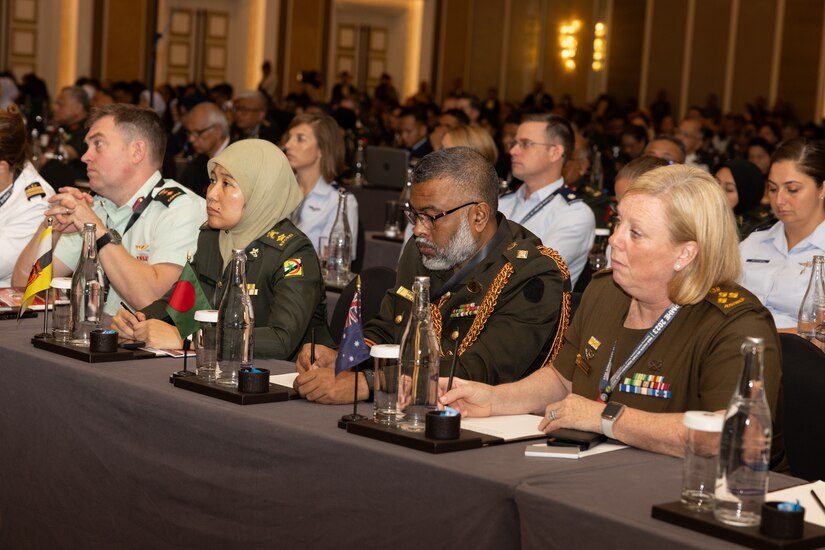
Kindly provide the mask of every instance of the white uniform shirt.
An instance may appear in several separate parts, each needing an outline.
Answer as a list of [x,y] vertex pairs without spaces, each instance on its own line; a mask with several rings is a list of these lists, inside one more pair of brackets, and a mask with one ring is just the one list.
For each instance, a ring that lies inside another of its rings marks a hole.
[[[92,209],[108,228],[115,228],[122,236],[122,246],[134,257],[140,261],[151,265],[167,263],[183,266],[188,255],[195,255],[200,226],[206,221],[205,200],[173,180],[166,180],[161,189],[153,189],[160,178],[160,172],[155,172],[133,196],[120,208],[111,200],[97,196]],[[82,246],[82,232],[62,236],[54,250],[54,256],[73,270],[77,264]],[[183,193],[167,205],[159,200],[153,200],[129,230],[124,233],[127,224],[132,215],[134,202],[150,193],[155,197],[163,189],[172,187]],[[103,312],[113,316],[120,307],[121,298],[115,286],[111,285]],[[140,280],[131,280],[129,284],[140,284]]]
[[[338,190],[327,182],[322,176],[311,191],[293,213],[290,218],[309,239],[317,251],[320,237],[328,237],[334,223],[337,212],[338,200]],[[356,258],[357,250],[358,205],[356,197],[351,193],[347,193],[347,217],[350,227],[352,242],[352,259]]]
[[521,220],[547,197],[560,188],[565,182],[560,179],[532,193],[529,198],[525,199],[525,184],[514,193],[499,198],[499,211],[509,219],[521,224],[541,239],[543,244],[559,252],[567,265],[571,275],[571,286],[575,284],[584,267],[593,244],[595,235],[595,217],[591,208],[579,199],[570,202],[559,194],[523,224]]
[[801,241],[791,250],[787,251],[787,242],[782,221],[767,230],[753,232],[740,245],[740,251],[743,263],[742,285],[758,297],[765,306],[772,314],[777,328],[796,328],[799,309],[810,279],[813,255],[825,255],[825,222],[821,223],[811,234]]
[[[55,194],[53,188],[41,177],[32,164],[27,162],[20,174],[12,183],[10,195],[0,208],[0,287],[8,287],[11,283],[11,277],[14,266],[21,252],[30,241],[43,221],[43,216],[48,207],[47,199]],[[34,184],[29,190],[25,189]],[[42,197],[41,190],[46,196]],[[5,190],[0,195],[5,195]]]

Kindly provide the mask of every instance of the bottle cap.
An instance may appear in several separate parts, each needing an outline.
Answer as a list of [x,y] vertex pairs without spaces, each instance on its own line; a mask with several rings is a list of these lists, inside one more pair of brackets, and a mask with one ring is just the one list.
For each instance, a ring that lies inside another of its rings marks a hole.
[[610,229],[604,228],[596,228],[595,231],[595,236],[610,236],[611,232]]
[[194,319],[195,321],[212,323],[216,323],[218,320],[218,310],[199,310],[195,312]]
[[724,419],[722,415],[706,411],[689,411],[684,414],[683,424],[686,428],[691,429],[708,432],[721,432],[723,427]]
[[371,357],[377,358],[398,359],[399,357],[400,346],[395,344],[381,344],[372,346],[370,353]]

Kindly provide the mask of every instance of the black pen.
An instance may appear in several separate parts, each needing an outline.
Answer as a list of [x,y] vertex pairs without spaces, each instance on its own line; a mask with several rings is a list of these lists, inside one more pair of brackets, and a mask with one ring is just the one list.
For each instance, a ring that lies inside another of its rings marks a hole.
[[310,365],[314,365],[316,360],[315,339],[315,329],[314,326],[311,330],[311,339],[310,346],[311,344],[310,353]]
[[133,315],[137,314],[136,313],[134,310],[123,301],[120,301],[120,305],[128,312]]
[[458,354],[458,348],[459,342],[457,338],[456,338],[454,346],[453,355],[449,376],[447,391],[449,392],[451,390],[453,382],[455,370]]
[[820,508],[824,513],[825,511],[825,505],[814,490],[812,488],[810,492],[814,498]]

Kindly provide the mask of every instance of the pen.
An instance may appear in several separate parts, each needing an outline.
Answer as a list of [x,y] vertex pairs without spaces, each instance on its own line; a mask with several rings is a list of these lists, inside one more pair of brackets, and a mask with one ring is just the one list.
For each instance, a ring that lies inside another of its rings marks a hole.
[[457,338],[456,338],[454,346],[453,355],[449,376],[447,391],[450,391],[452,387],[455,370],[458,353],[458,346],[459,342]]
[[314,365],[316,360],[315,339],[315,330],[314,326],[311,330],[310,355],[310,365]]
[[825,511],[825,505],[814,490],[812,488],[810,492],[814,498],[820,508],[824,513]]
[[120,305],[128,312],[133,315],[135,315],[136,312],[123,301],[120,301]]

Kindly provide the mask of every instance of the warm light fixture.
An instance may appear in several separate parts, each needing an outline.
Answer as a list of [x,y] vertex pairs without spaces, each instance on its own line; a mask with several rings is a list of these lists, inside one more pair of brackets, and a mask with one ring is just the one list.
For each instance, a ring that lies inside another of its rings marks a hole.
[[581,28],[581,21],[577,19],[566,22],[562,22],[559,29],[559,38],[560,54],[563,66],[568,71],[573,71],[576,67],[575,57],[577,52],[578,42],[577,36]]
[[597,22],[594,27],[593,53],[591,66],[593,71],[597,72],[602,70],[604,66],[604,61],[606,57],[606,38],[607,26],[602,22]]

